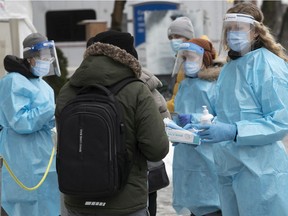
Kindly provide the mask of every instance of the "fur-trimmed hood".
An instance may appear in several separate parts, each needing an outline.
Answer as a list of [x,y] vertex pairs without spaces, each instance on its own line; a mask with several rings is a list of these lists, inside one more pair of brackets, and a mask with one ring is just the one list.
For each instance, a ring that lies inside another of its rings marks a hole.
[[116,61],[125,65],[129,67],[133,70],[137,77],[138,79],[141,75],[141,66],[137,59],[133,56],[124,50],[119,48],[119,47],[108,44],[97,42],[87,48],[84,54],[84,59],[89,56],[105,55],[106,56],[111,58]]
[[141,76],[141,66],[137,59],[133,56],[124,50],[119,48],[119,47],[108,44],[97,42],[87,48],[84,54],[84,59],[88,57],[88,56],[103,55],[107,56],[113,59],[114,60],[126,65],[132,69],[138,78]]
[[125,78],[129,76],[134,76],[138,78],[141,76],[141,66],[139,62],[135,57],[128,53],[124,50],[112,45],[98,42],[88,47],[84,53],[84,58],[80,66],[75,72],[70,79],[70,84],[74,86],[79,87],[85,86],[95,82],[95,80],[100,84],[107,86],[109,86],[120,80]]
[[209,81],[213,81],[217,80],[218,77],[221,69],[222,69],[222,67],[214,66],[215,67],[210,67],[200,71],[198,74],[198,78]]

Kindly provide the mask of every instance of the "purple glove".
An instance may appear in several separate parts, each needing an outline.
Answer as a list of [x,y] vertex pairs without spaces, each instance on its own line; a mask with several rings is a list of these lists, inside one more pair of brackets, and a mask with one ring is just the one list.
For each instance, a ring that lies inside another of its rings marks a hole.
[[192,115],[190,114],[179,114],[178,116],[179,122],[179,126],[184,127],[186,124],[191,123]]

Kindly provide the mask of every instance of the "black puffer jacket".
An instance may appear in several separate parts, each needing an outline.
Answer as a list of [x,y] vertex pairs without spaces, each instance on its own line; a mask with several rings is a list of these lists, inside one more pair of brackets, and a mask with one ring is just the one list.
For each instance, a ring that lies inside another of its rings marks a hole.
[[[106,202],[106,206],[101,206],[89,207],[82,205],[83,200],[68,196],[63,197],[67,208],[78,210],[78,212],[85,212],[99,215],[104,214],[125,215],[144,208],[147,206],[147,160],[154,161],[158,161],[164,158],[168,152],[169,148],[169,143],[166,135],[162,118],[152,96],[151,92],[144,83],[138,82],[133,82],[126,86],[118,93],[117,98],[121,104],[125,114],[126,136],[126,143],[130,159],[134,158],[134,163],[127,184],[122,192],[116,196],[108,199],[101,199],[100,202]],[[88,47],[84,55],[84,59],[80,66],[73,75],[70,80],[61,90],[57,99],[56,108],[56,121],[58,120],[58,116],[66,102],[74,97],[76,93],[80,88],[93,83],[101,84],[105,86],[109,86],[124,78],[131,76],[140,77],[141,73],[141,68],[138,61],[131,55],[115,46],[98,42]]]

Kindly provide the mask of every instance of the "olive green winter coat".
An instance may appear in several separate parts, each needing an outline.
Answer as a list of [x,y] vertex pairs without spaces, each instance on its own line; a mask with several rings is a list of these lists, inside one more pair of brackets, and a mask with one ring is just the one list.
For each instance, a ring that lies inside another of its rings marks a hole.
[[[166,135],[162,118],[157,107],[150,91],[144,83],[140,82],[132,82],[123,88],[116,97],[119,101],[124,111],[126,132],[126,144],[130,159],[134,161],[131,172],[128,178],[128,182],[121,193],[113,197],[104,199],[96,199],[92,201],[106,202],[106,206],[95,206],[93,207],[84,205],[85,199],[79,199],[65,194],[64,199],[67,208],[76,210],[80,213],[104,214],[123,215],[131,213],[144,208],[147,206],[147,160],[152,161],[158,161],[164,158],[168,152],[169,148],[169,143]],[[75,97],[78,90],[82,87],[95,83],[101,84],[105,86],[110,86],[119,81],[127,77],[134,76],[139,78],[141,74],[141,68],[139,62],[134,57],[118,47],[98,42],[88,47],[84,54],[84,59],[80,66],[73,75],[70,80],[61,90],[58,96],[56,106],[56,123],[59,119],[59,115],[66,102]],[[99,178],[102,178],[100,173]]]

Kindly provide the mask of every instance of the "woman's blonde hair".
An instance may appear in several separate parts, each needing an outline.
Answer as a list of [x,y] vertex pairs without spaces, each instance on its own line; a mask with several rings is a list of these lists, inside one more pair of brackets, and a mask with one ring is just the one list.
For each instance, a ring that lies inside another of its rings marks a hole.
[[[255,32],[259,34],[260,35],[256,38],[256,42],[262,42],[265,48],[266,48],[278,56],[286,61],[288,61],[288,57],[285,53],[285,49],[281,44],[276,42],[275,38],[273,36],[270,32],[269,28],[267,27],[263,24],[264,16],[262,12],[255,4],[247,2],[243,2],[237,4],[233,7],[227,10],[227,13],[238,13],[245,14],[253,16],[256,21],[259,23],[255,22]],[[226,40],[223,42],[226,43]]]

